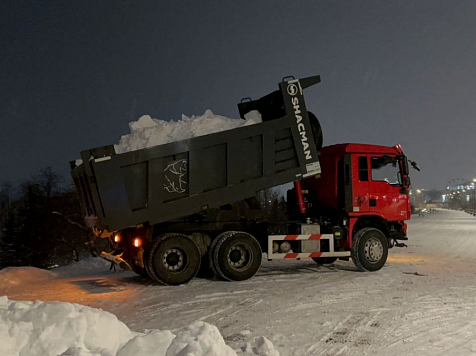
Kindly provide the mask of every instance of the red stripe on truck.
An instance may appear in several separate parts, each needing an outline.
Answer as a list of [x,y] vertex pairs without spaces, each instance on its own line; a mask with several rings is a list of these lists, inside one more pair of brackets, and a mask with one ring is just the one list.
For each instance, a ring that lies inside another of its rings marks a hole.
[[322,235],[323,234],[313,234],[315,235],[311,235],[309,238],[309,240],[317,240],[321,239]]
[[288,235],[283,239],[286,240],[295,240],[297,239],[299,235]]
[[310,254],[309,257],[312,258],[316,258],[321,256],[323,254],[320,252],[314,252]]
[[289,253],[284,256],[285,260],[287,258],[297,258],[298,254],[299,253]]

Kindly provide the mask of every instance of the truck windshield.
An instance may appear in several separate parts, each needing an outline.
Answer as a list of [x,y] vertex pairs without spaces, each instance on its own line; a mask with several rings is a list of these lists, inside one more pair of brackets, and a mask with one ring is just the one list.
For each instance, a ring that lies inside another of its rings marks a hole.
[[395,157],[383,156],[377,157],[371,157],[372,181],[383,181],[388,183],[392,185],[402,185],[398,161]]

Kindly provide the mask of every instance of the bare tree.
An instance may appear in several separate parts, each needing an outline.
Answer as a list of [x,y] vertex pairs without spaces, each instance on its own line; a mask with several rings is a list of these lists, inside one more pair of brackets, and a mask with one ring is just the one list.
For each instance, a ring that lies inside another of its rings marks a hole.
[[58,194],[60,189],[60,184],[64,179],[50,168],[52,167],[47,167],[40,170],[40,174],[34,179],[44,193],[47,199],[50,199],[52,195]]
[[270,222],[277,223],[286,220],[286,206],[284,198],[278,192],[271,189],[265,189],[267,190],[260,191],[257,197],[259,201],[263,214],[266,220]]

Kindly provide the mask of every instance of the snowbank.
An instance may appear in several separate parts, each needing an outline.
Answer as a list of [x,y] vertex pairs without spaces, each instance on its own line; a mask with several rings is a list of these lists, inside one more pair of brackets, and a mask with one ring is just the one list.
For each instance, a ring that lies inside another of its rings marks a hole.
[[20,302],[10,301],[5,297],[0,297],[0,355],[8,356],[61,355],[70,347],[83,348],[101,355],[108,355],[100,350],[105,348],[110,354],[114,354],[122,345],[123,340],[127,341],[133,336],[128,328],[112,314],[76,304],[53,302]]
[[[112,314],[104,311],[76,304],[57,302],[21,302],[11,301],[5,296],[0,298],[0,356],[55,356],[59,355],[68,356],[180,356],[237,356],[236,352],[228,346],[215,326],[199,321],[174,333],[170,331],[150,330],[145,333],[136,333],[131,331]],[[270,341],[264,338],[256,338],[238,351],[240,355],[256,355],[275,356],[279,355]]]
[[41,282],[53,279],[57,277],[57,274],[53,272],[33,267],[8,267],[0,270],[0,289],[4,290],[8,290],[10,287],[14,287],[20,285],[38,282]]
[[142,116],[136,121],[129,124],[131,133],[121,137],[119,144],[115,145],[115,150],[118,154],[130,151],[138,150],[144,148],[168,143],[178,141],[222,131],[228,130],[261,122],[261,116],[258,111],[252,111],[245,115],[245,120],[233,119],[218,115],[213,114],[212,110],[206,110],[202,116],[196,116],[188,117],[182,114],[182,119],[177,121],[169,121],[154,119],[147,115]]
[[241,349],[244,353],[246,355],[272,356],[280,356],[279,352],[275,349],[273,343],[265,337],[261,336],[254,338],[250,341],[245,344]]

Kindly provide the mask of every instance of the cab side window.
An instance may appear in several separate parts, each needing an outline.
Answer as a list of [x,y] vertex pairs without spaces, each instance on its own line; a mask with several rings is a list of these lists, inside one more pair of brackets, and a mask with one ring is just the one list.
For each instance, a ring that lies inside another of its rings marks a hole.
[[368,172],[368,168],[367,157],[365,156],[363,156],[358,158],[358,164],[359,176],[359,180],[362,182],[367,182],[369,179]]
[[383,156],[379,157],[371,157],[372,181],[384,181],[392,185],[401,185],[400,179],[398,162],[396,158],[387,156]]

